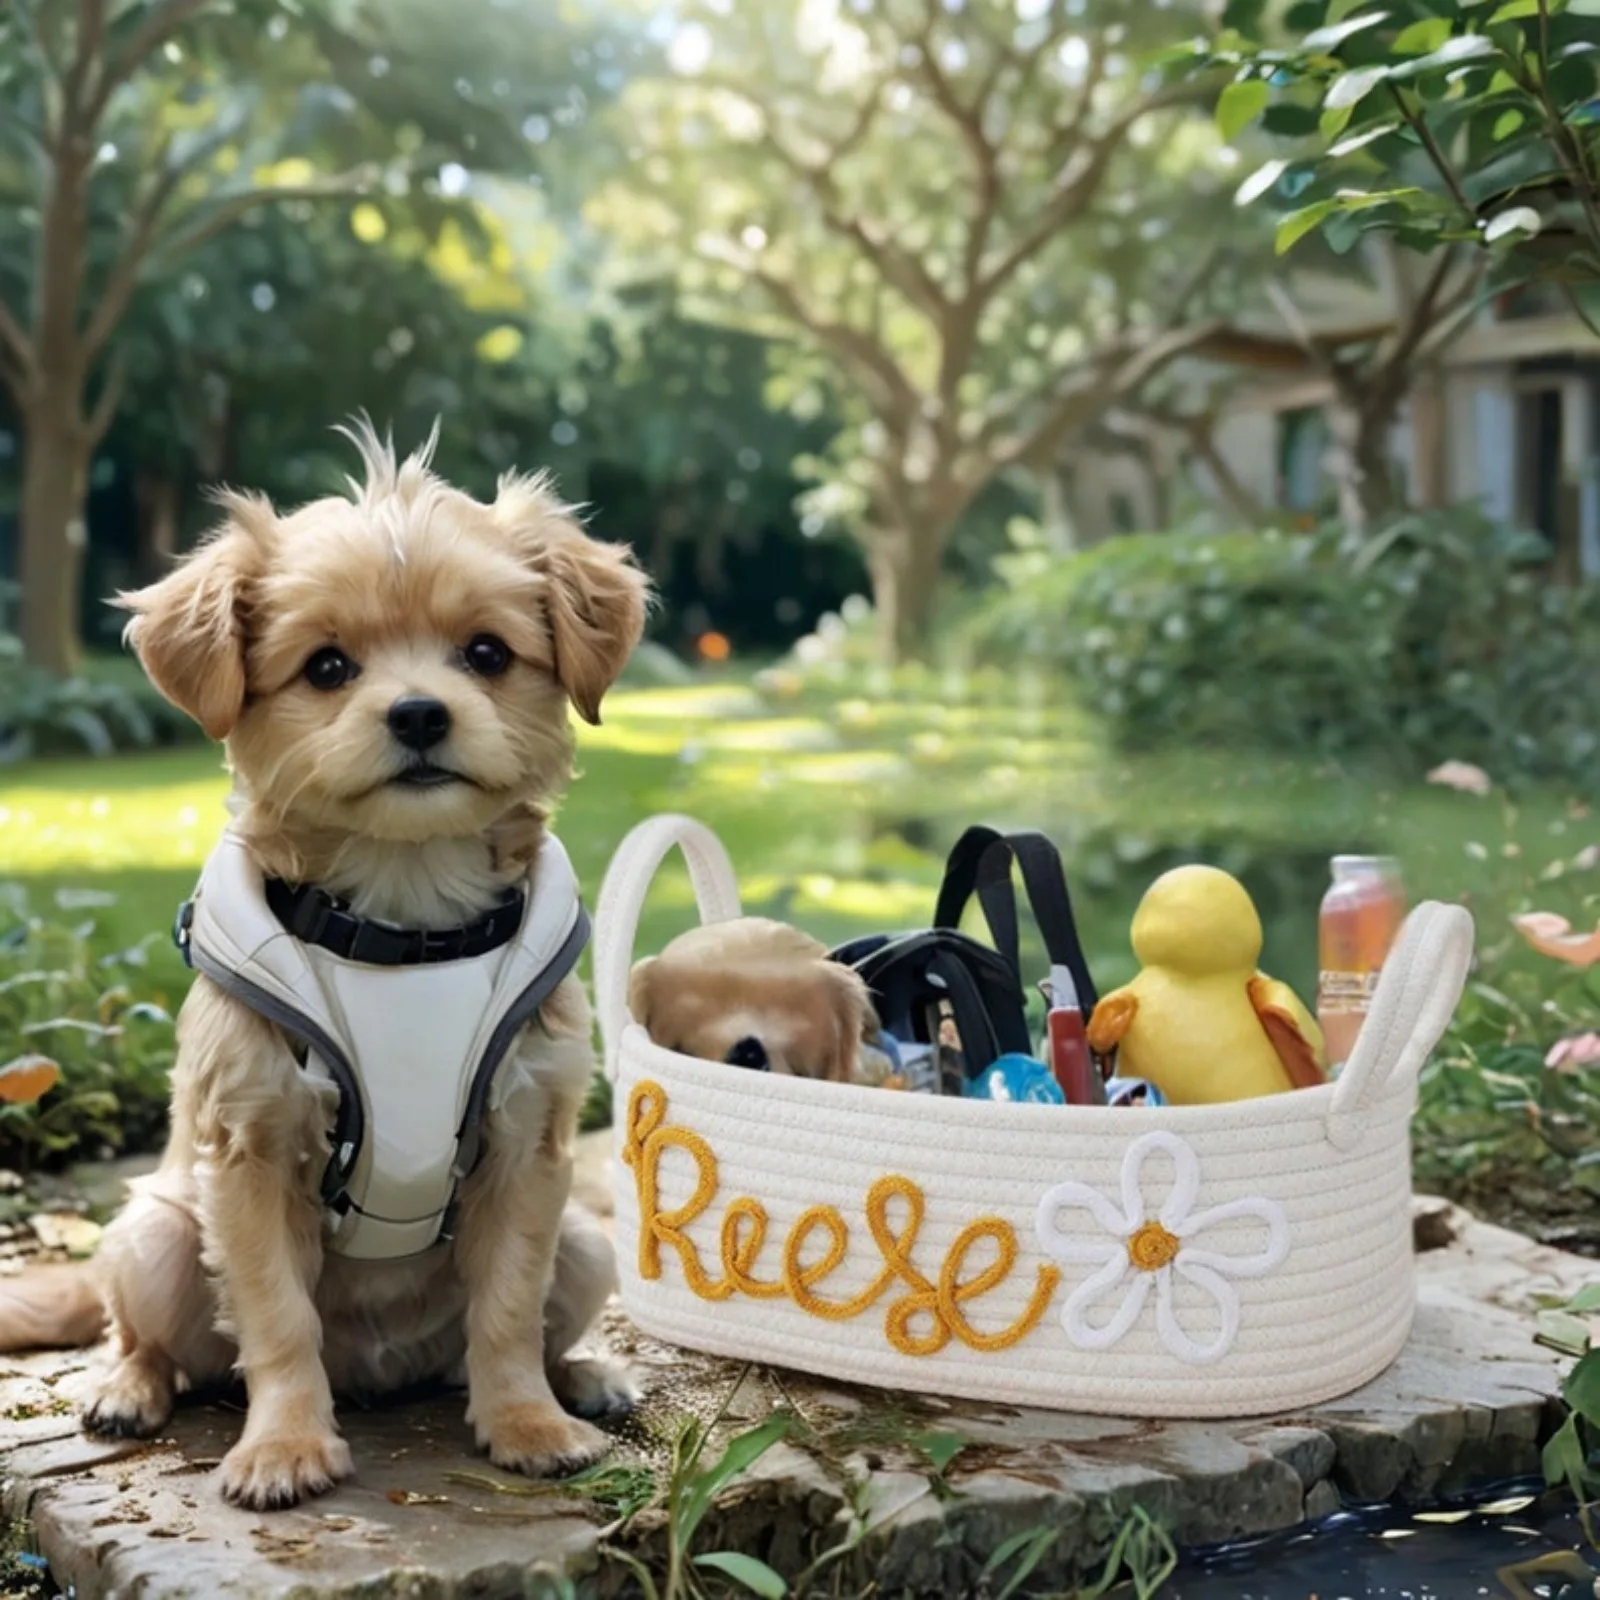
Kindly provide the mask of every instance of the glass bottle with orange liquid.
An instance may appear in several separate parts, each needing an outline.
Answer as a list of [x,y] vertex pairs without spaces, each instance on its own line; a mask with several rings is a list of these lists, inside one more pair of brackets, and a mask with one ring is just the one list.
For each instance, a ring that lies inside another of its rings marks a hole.
[[1407,906],[1398,863],[1388,857],[1336,856],[1331,861],[1332,883],[1322,902],[1319,919],[1319,972],[1317,1011],[1332,1075],[1349,1059],[1372,999],[1383,963],[1405,919]]

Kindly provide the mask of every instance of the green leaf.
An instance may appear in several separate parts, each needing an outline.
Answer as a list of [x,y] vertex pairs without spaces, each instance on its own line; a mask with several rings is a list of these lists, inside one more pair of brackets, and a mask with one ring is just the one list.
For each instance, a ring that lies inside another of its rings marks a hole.
[[1271,106],[1262,114],[1261,123],[1263,130],[1276,136],[1288,138],[1301,138],[1315,133],[1319,127],[1319,115],[1315,109],[1308,106],[1286,102]]
[[942,1475],[954,1459],[970,1444],[970,1440],[956,1432],[928,1431],[908,1437],[908,1442],[928,1459],[938,1474]]
[[788,1592],[788,1586],[784,1578],[765,1563],[754,1557],[735,1551],[722,1551],[703,1554],[693,1557],[693,1565],[718,1571],[765,1600],[783,1600]]
[[1235,204],[1241,206],[1249,204],[1258,199],[1274,187],[1290,165],[1286,160],[1274,160],[1266,163],[1245,179],[1235,194]]
[[1565,1311],[1548,1310],[1537,1313],[1535,1341],[1564,1354],[1578,1357],[1584,1355],[1589,1347],[1588,1326],[1583,1320]]
[[1540,0],[1506,0],[1487,19],[1486,26],[1492,26],[1499,23],[1538,15],[1540,10]]
[[1340,202],[1335,199],[1324,199],[1290,213],[1279,221],[1275,235],[1275,250],[1278,255],[1285,254],[1297,242],[1327,218],[1341,209]]
[[1524,124],[1526,120],[1525,113],[1513,107],[1501,113],[1494,123],[1491,132],[1492,141],[1499,142],[1508,137]]
[[1570,1407],[1592,1425],[1600,1426],[1600,1350],[1591,1350],[1581,1357],[1568,1375],[1563,1388],[1563,1396]]
[[1331,147],[1327,153],[1332,157],[1341,157],[1348,156],[1380,138],[1396,133],[1402,125],[1397,122],[1386,122],[1360,131],[1339,142]]
[[1581,1491],[1587,1472],[1585,1453],[1578,1432],[1576,1415],[1569,1415],[1542,1449],[1541,1466],[1547,1484],[1554,1487],[1568,1484],[1576,1492]]
[[1010,1600],[1060,1537],[1060,1529],[1041,1525],[1023,1531],[1007,1539],[992,1552],[981,1571],[980,1577],[989,1577],[998,1574],[1014,1557],[1018,1557],[1017,1566],[995,1596],[995,1600]]
[[1354,107],[1390,75],[1390,68],[1381,64],[1353,69],[1342,74],[1332,82],[1324,98],[1323,106],[1330,111]]
[[1229,83],[1220,94],[1215,112],[1215,123],[1222,138],[1230,143],[1264,111],[1270,99],[1271,92],[1266,81],[1258,78]]
[[1600,1312],[1600,1281],[1587,1286],[1578,1292],[1567,1304],[1566,1309],[1575,1312]]
[[791,1418],[780,1413],[731,1440],[720,1458],[713,1466],[695,1475],[683,1488],[679,1505],[675,1513],[681,1544],[687,1544],[717,1493],[731,1481],[746,1471],[790,1430]]
[[1235,30],[1253,38],[1260,26],[1265,6],[1265,0],[1229,0],[1223,11],[1222,20],[1224,28]]
[[1481,34],[1468,34],[1452,38],[1439,48],[1423,56],[1390,68],[1387,74],[1391,80],[1409,79],[1427,73],[1444,71],[1498,53],[1493,41]]
[[1501,212],[1489,221],[1484,231],[1485,243],[1494,244],[1514,235],[1534,236],[1540,232],[1542,219],[1538,211],[1529,206],[1515,206]]
[[1438,49],[1451,36],[1451,23],[1448,17],[1429,17],[1413,23],[1401,30],[1392,42],[1391,49],[1399,53],[1410,54],[1430,52]]
[[1322,110],[1319,119],[1319,130],[1325,138],[1333,138],[1342,132],[1352,118],[1354,108],[1349,106]]
[[1328,53],[1358,33],[1378,25],[1387,19],[1389,13],[1383,10],[1352,16],[1338,23],[1316,29],[1306,35],[1301,42],[1301,49],[1307,53]]

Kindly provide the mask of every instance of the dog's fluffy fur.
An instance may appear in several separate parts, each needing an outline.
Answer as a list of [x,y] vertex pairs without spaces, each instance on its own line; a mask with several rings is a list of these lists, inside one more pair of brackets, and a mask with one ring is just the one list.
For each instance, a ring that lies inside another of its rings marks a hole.
[[630,1012],[657,1044],[703,1059],[723,1061],[745,1040],[759,1041],[772,1072],[844,1082],[855,1078],[862,1039],[875,1020],[867,987],[854,970],[828,959],[826,948],[801,930],[766,918],[746,917],[704,925],[676,938],[659,955],[636,962],[630,978]]
[[[358,913],[412,926],[450,927],[479,916],[536,858],[548,802],[569,779],[573,749],[565,702],[591,721],[641,633],[648,587],[622,548],[588,539],[540,478],[507,477],[488,506],[450,487],[430,471],[432,443],[401,464],[365,423],[350,431],[366,470],[348,498],[322,499],[284,516],[259,497],[224,495],[225,524],[166,579],[126,597],[132,642],[155,686],[227,746],[236,786],[236,823],[264,872],[345,895]],[[476,1437],[499,1465],[537,1474],[574,1470],[601,1454],[606,1437],[584,1419],[630,1402],[627,1375],[600,1361],[569,1356],[615,1285],[610,1245],[595,1220],[567,1201],[577,1112],[591,1072],[590,1013],[581,985],[566,979],[517,1043],[533,1081],[487,1118],[485,1156],[464,1187],[455,1241],[401,1262],[351,1262],[323,1253],[317,1185],[328,1154],[329,1107],[301,1075],[283,1033],[200,976],[180,1014],[167,1154],[109,1229],[91,1273],[39,1272],[0,1289],[0,1348],[84,1341],[109,1322],[108,1361],[84,1416],[91,1431],[143,1437],[165,1425],[176,1392],[242,1371],[250,1394],[246,1427],[221,1467],[222,1493],[241,1506],[274,1508],[327,1488],[353,1469],[333,1416],[333,1391],[378,1392],[463,1370]],[[392,702],[416,694],[444,703],[451,731],[427,757],[461,779],[418,789],[393,781],[413,758],[385,723]],[[303,673],[309,657],[333,645],[360,667],[343,687],[318,690]],[[485,633],[510,646],[509,667],[490,677],[471,671],[463,647]]]

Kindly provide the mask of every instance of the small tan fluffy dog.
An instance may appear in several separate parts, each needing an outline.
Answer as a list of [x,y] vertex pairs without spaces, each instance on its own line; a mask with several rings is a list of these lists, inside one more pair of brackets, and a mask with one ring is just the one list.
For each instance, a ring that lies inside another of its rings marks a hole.
[[[498,1465],[534,1474],[566,1473],[601,1455],[606,1435],[569,1411],[595,1416],[632,1404],[627,1375],[598,1360],[569,1357],[615,1285],[611,1247],[595,1220],[567,1202],[577,1113],[592,1070],[590,1013],[581,985],[567,977],[511,1049],[534,1079],[485,1119],[485,1155],[464,1185],[455,1239],[407,1260],[347,1261],[323,1251],[317,1181],[328,1157],[328,1107],[303,1077],[283,1033],[199,975],[179,1017],[169,1144],[158,1172],[139,1182],[90,1269],[43,1270],[0,1287],[0,1348],[89,1342],[109,1320],[109,1358],[84,1415],[90,1431],[144,1437],[164,1427],[178,1391],[242,1370],[250,1398],[245,1430],[221,1466],[222,1493],[240,1506],[275,1509],[326,1489],[353,1470],[334,1418],[333,1391],[378,1392],[463,1370],[476,1438]],[[565,702],[591,722],[641,634],[648,586],[623,549],[588,539],[539,478],[507,477],[486,506],[431,473],[432,442],[401,465],[364,422],[350,432],[367,472],[348,499],[324,498],[283,516],[259,497],[224,495],[225,525],[167,578],[121,600],[134,615],[128,633],[154,685],[226,745],[237,788],[237,826],[263,873],[345,896],[356,914],[412,927],[449,928],[479,916],[527,872],[541,842],[546,804],[569,780],[573,749]],[[427,750],[428,783],[405,780],[419,759],[391,707],[431,701],[444,725]]]
[[763,918],[746,917],[703,925],[673,940],[659,955],[636,962],[630,978],[629,1011],[657,1044],[698,1058],[790,1075],[844,1082],[854,1079],[864,1032],[875,1022],[867,986],[855,971],[829,959],[824,945],[787,924]]

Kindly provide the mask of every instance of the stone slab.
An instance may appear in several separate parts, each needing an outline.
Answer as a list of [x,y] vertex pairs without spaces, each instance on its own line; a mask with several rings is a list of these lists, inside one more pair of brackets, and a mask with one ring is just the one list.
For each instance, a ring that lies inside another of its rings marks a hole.
[[[1532,1343],[1531,1311],[1542,1295],[1566,1295],[1600,1274],[1596,1264],[1475,1221],[1453,1207],[1419,1201],[1419,1308],[1412,1339],[1394,1368],[1355,1394],[1297,1415],[1232,1423],[1130,1421],[886,1395],[689,1354],[642,1337],[614,1313],[605,1340],[635,1363],[650,1392],[640,1416],[621,1430],[615,1459],[665,1482],[671,1440],[686,1416],[721,1417],[719,1433],[735,1432],[785,1405],[798,1417],[791,1435],[720,1499],[704,1526],[699,1548],[737,1548],[762,1557],[792,1578],[844,1542],[853,1548],[830,1564],[844,1576],[875,1577],[879,1595],[970,1593],[986,1557],[1011,1536],[1045,1528],[1055,1537],[1031,1581],[1047,1589],[1072,1584],[1096,1567],[1132,1504],[1142,1504],[1181,1543],[1206,1543],[1289,1527],[1349,1500],[1426,1499],[1537,1469],[1540,1444],[1555,1425],[1561,1359]],[[69,1402],[89,1358],[54,1355],[0,1361],[7,1512],[28,1519],[57,1580],[83,1600],[128,1596],[409,1597],[444,1600],[571,1593],[623,1594],[631,1579],[610,1550],[619,1546],[658,1570],[665,1550],[659,1509],[617,1527],[614,1505],[496,1472],[473,1454],[459,1396],[441,1396],[343,1415],[359,1478],[304,1509],[264,1516],[229,1509],[217,1497],[214,1467],[241,1425],[237,1409],[201,1404],[182,1408],[168,1438],[149,1444],[98,1443],[76,1433]],[[914,1441],[924,1434],[958,1435],[962,1446],[942,1473]]]

